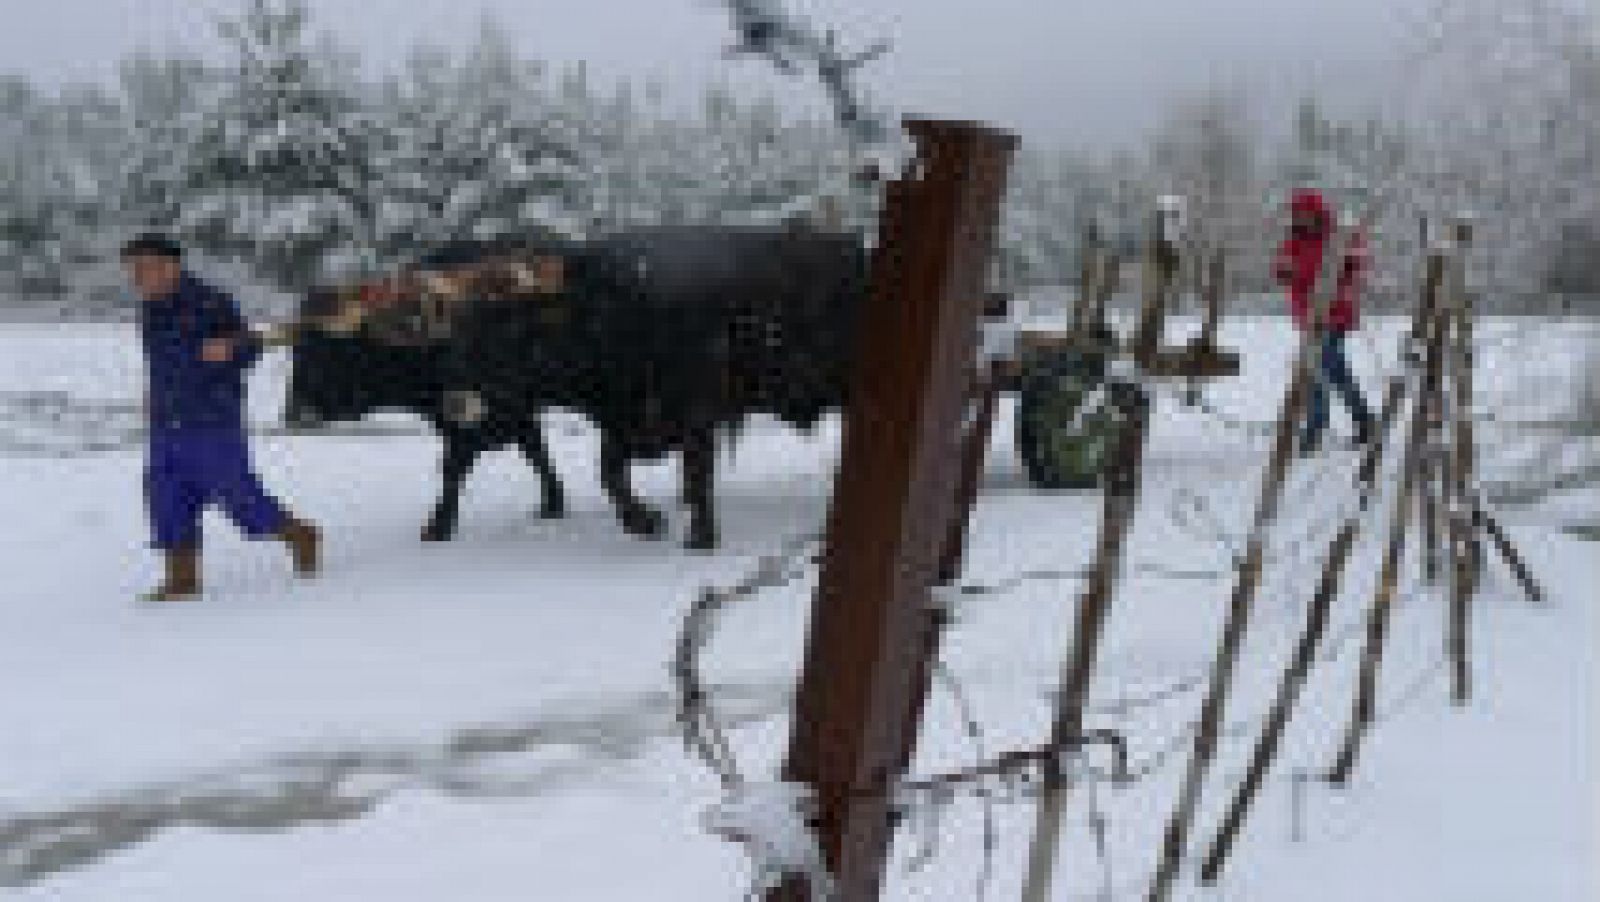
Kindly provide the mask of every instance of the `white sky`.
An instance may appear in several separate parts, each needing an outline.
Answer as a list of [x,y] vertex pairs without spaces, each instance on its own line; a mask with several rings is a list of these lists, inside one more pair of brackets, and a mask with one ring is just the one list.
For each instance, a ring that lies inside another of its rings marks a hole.
[[[1146,129],[1163,99],[1216,82],[1242,87],[1282,110],[1312,85],[1340,106],[1361,108],[1391,90],[1388,65],[1403,32],[1402,19],[1431,0],[861,0],[802,0],[789,4],[834,24],[856,45],[887,35],[896,42],[892,55],[868,69],[876,99],[902,111],[985,120],[1019,131],[1029,143],[1102,145],[1130,141]],[[587,60],[597,78],[659,76],[675,92],[718,80],[819,104],[812,91],[785,87],[758,62],[723,62],[718,53],[729,37],[724,15],[712,0],[311,0],[319,24],[381,66],[421,39],[454,44],[470,39],[484,13],[502,21],[529,55],[556,61]],[[47,83],[109,79],[119,58],[138,47],[213,46],[212,17],[236,6],[232,0],[1,0],[0,70],[23,72]]]

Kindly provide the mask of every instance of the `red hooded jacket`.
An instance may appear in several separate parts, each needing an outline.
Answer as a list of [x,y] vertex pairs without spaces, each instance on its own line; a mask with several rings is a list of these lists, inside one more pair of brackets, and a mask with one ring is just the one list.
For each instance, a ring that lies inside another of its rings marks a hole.
[[[1278,249],[1275,272],[1279,282],[1287,287],[1291,313],[1298,328],[1305,329],[1310,326],[1313,300],[1328,241],[1334,232],[1334,215],[1323,195],[1316,190],[1296,191],[1291,200],[1291,213],[1298,219],[1310,219],[1314,224],[1309,230],[1294,227]],[[1359,319],[1359,282],[1367,261],[1364,237],[1358,232],[1350,237],[1333,304],[1324,314],[1323,325],[1330,330],[1349,331],[1357,326]]]

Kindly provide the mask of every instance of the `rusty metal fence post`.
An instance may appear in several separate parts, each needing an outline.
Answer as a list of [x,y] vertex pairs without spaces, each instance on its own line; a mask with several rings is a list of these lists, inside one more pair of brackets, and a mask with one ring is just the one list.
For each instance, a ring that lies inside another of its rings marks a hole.
[[[877,900],[895,828],[890,789],[905,771],[913,751],[937,646],[940,613],[930,596],[958,505],[956,486],[964,449],[962,423],[972,389],[984,282],[1015,137],[977,124],[913,119],[905,123],[919,151],[908,175],[887,185],[880,244],[875,252],[869,302],[862,319],[863,341],[845,419],[842,447],[784,779],[809,784],[816,794],[819,843],[842,902]],[[801,878],[792,878],[769,893],[768,902],[799,902],[809,896]]]

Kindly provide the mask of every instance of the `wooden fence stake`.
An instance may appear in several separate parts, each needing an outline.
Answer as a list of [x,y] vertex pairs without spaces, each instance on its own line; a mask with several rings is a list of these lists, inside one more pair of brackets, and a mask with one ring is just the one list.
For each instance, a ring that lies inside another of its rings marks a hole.
[[[1395,503],[1388,541],[1379,576],[1379,583],[1369,610],[1353,711],[1336,759],[1326,776],[1327,781],[1336,785],[1346,784],[1353,770],[1364,738],[1375,718],[1377,686],[1394,596],[1397,591],[1412,497],[1426,477],[1422,458],[1426,447],[1433,435],[1430,414],[1438,408],[1439,383],[1443,375],[1444,345],[1448,314],[1436,296],[1429,325],[1423,380],[1403,462],[1400,491]],[[1447,265],[1444,257],[1436,254],[1429,258],[1430,275]],[[1441,280],[1429,278],[1430,287],[1438,292]]]
[[[1068,748],[1083,732],[1083,720],[1101,637],[1112,605],[1127,536],[1131,531],[1138,500],[1138,489],[1149,419],[1149,404],[1140,398],[1120,406],[1124,417],[1113,464],[1106,474],[1099,543],[1094,564],[1078,606],[1073,648],[1065,660],[1050,741],[1052,748]],[[1056,758],[1045,767],[1022,895],[1023,902],[1049,902],[1069,783]]]
[[1227,286],[1226,273],[1226,252],[1219,247],[1212,250],[1208,262],[1207,276],[1203,287],[1205,310],[1201,328],[1195,340],[1195,347],[1208,350],[1215,348],[1223,310]]
[[1421,462],[1422,474],[1418,494],[1418,512],[1422,530],[1422,554],[1424,579],[1430,584],[1437,584],[1441,573],[1441,517],[1444,507],[1439,496],[1444,474],[1440,472],[1442,461],[1437,453],[1437,437],[1440,431],[1439,399],[1435,391],[1423,396],[1422,403],[1426,410],[1424,450]]
[[1486,533],[1530,601],[1542,605],[1547,599],[1546,593],[1500,523],[1492,516],[1481,498],[1473,498],[1472,509],[1475,522]]
[[[1296,434],[1321,358],[1321,333],[1313,328],[1304,331],[1291,371],[1290,382],[1279,411],[1271,454],[1263,477],[1242,557],[1236,564],[1237,573],[1216,656],[1212,662],[1207,694],[1203,701],[1188,768],[1164,836],[1157,869],[1147,896],[1148,902],[1165,902],[1182,867],[1190,832],[1206,776],[1220,742],[1224,712],[1263,570],[1267,540],[1275,523],[1293,456]],[[1319,321],[1335,292],[1349,240],[1347,236],[1340,241],[1329,240],[1313,305],[1314,321]]]
[[1151,234],[1148,239],[1141,314],[1131,342],[1132,358],[1142,366],[1149,367],[1154,363],[1162,346],[1169,305],[1168,300],[1181,265],[1180,249],[1171,232],[1176,211],[1162,209],[1152,220]]
[[1454,704],[1465,705],[1471,697],[1470,628],[1473,600],[1476,594],[1483,554],[1471,512],[1470,489],[1475,461],[1474,437],[1472,425],[1472,316],[1466,276],[1467,254],[1470,248],[1470,229],[1463,220],[1455,223],[1455,249],[1448,300],[1450,335],[1446,345],[1451,376],[1450,437],[1450,482],[1446,488],[1451,539],[1450,545],[1452,572],[1446,642],[1451,662],[1451,691]]
[[[887,185],[884,221],[873,263],[871,294],[862,318],[863,347],[879,352],[859,355],[850,397],[824,552],[784,778],[813,787],[817,804],[816,828],[826,864],[836,879],[838,902],[877,900],[895,827],[890,791],[910,762],[937,649],[939,610],[930,597],[958,501],[954,487],[961,462],[962,422],[971,392],[986,274],[1015,137],[971,123],[906,121],[919,153],[908,176]],[[809,897],[803,878],[793,876],[767,895],[768,902],[801,902]]]
[[[1285,671],[1246,770],[1201,865],[1201,882],[1211,885],[1218,879],[1249,813],[1281,748],[1282,741],[1327,630],[1334,604],[1338,597],[1343,574],[1358,541],[1365,512],[1374,495],[1387,439],[1404,403],[1412,371],[1410,366],[1389,378],[1377,426],[1364,454],[1358,478],[1361,494],[1360,508],[1347,514],[1332,544],[1310,603],[1305,624]],[[1420,324],[1433,316],[1432,303],[1438,293],[1424,289],[1411,333],[1420,334]]]
[[[1134,523],[1151,403],[1135,386],[1112,387],[1110,402],[1121,414],[1120,432],[1104,475],[1102,511],[1097,551],[1079,602],[1071,647],[1064,660],[1050,742],[1055,748],[1067,748],[1083,731],[1083,717],[1104,628],[1113,601],[1125,544]],[[1049,902],[1069,782],[1061,771],[1059,759],[1053,759],[1045,768],[1022,894],[1022,902]],[[1179,259],[1158,221],[1148,249],[1146,299],[1137,333],[1147,335],[1149,323],[1163,321]]]
[[1103,321],[1103,312],[1098,305],[1098,293],[1102,270],[1105,265],[1105,251],[1098,226],[1091,222],[1084,230],[1080,260],[1079,290],[1075,302],[1069,328],[1071,334],[1080,337],[1093,334]]

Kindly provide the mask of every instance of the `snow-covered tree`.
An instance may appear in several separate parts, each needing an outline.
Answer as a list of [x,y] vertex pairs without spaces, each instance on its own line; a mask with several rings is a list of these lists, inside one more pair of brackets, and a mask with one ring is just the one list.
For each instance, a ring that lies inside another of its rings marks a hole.
[[1142,163],[1129,155],[1112,155],[1103,160],[1061,150],[1021,153],[1013,165],[997,243],[1001,282],[1009,287],[1075,284],[1080,276],[1084,236],[1093,227],[1103,241],[1114,244],[1128,244],[1150,203]]
[[77,288],[100,288],[95,279],[118,192],[118,163],[124,146],[121,113],[115,100],[96,88],[71,88],[52,96],[40,95],[19,78],[0,78],[0,274],[10,290],[23,295],[55,296]]
[[1508,302],[1549,291],[1560,247],[1580,240],[1585,228],[1600,219],[1600,187],[1593,175],[1600,160],[1600,119],[1594,45],[1597,29],[1593,14],[1555,0],[1453,0],[1435,5],[1419,36],[1408,79],[1413,89],[1403,110],[1412,132],[1403,188],[1421,212],[1439,216],[1466,209],[1479,215],[1477,246],[1483,286],[1492,297]]
[[570,81],[563,92],[564,108],[588,111],[578,119],[584,158],[592,169],[586,200],[597,231],[632,225],[674,223],[762,224],[805,219],[836,219],[835,226],[860,229],[868,223],[870,199],[859,183],[852,181],[849,138],[830,122],[786,119],[774,101],[764,98],[743,102],[721,86],[709,89],[695,115],[673,115],[666,110],[658,93],[651,92],[642,104],[625,87],[606,97],[597,97],[582,81]]
[[[129,188],[130,214],[140,221],[170,228],[195,245],[218,256],[246,260],[262,275],[287,288],[323,279],[331,268],[370,253],[374,245],[372,138],[353,63],[327,42],[314,42],[308,32],[308,8],[303,0],[253,0],[239,17],[221,22],[218,28],[232,55],[227,65],[198,78],[194,92],[177,97],[183,108],[150,125],[132,169]],[[163,100],[158,94],[149,101],[158,107]]]
[[459,57],[435,48],[414,52],[401,72],[383,86],[375,197],[380,212],[381,242],[386,257],[401,257],[446,241],[500,237],[544,229],[565,234],[581,233],[580,186],[588,176],[563,116],[558,115],[544,80],[544,65],[521,58],[500,28],[486,22],[475,45]]
[[1151,141],[1149,164],[1155,193],[1179,195],[1185,199],[1189,224],[1188,233],[1200,260],[1219,248],[1228,255],[1235,282],[1257,279],[1270,268],[1266,262],[1274,240],[1264,206],[1268,200],[1258,158],[1263,135],[1244,96],[1215,88],[1175,101]]

